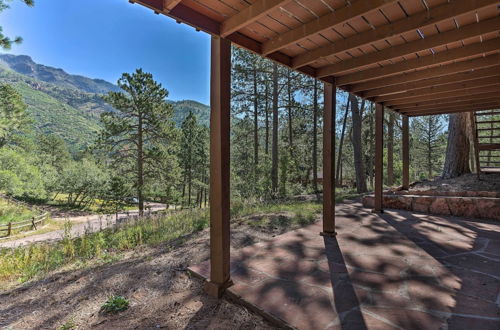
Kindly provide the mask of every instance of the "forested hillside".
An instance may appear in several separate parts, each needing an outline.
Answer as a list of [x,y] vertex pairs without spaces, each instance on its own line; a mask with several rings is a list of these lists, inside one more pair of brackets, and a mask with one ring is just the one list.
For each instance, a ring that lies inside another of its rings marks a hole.
[[[28,106],[28,113],[33,121],[32,125],[33,131],[27,134],[39,133],[48,134],[53,133],[62,138],[67,142],[72,152],[82,150],[93,142],[97,133],[101,129],[100,116],[102,112],[114,111],[102,98],[102,95],[112,91],[119,91],[118,86],[100,79],[92,79],[77,75],[71,75],[60,69],[35,63],[29,56],[20,56],[0,54],[0,83],[8,83],[21,93],[25,102]],[[208,125],[209,111],[207,106],[195,101],[185,100],[187,101],[171,101],[174,108],[174,121],[179,125],[191,111],[197,116],[202,124]]]

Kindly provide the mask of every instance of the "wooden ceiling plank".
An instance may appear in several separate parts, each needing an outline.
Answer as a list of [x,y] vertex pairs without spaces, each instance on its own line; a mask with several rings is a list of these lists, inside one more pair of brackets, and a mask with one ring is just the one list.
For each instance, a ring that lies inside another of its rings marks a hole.
[[437,34],[421,39],[404,44],[384,49],[377,52],[354,58],[322,68],[318,74],[330,75],[334,75],[358,68],[359,69],[385,60],[392,59],[432,48],[439,46],[485,34],[491,32],[500,30],[500,20],[496,17],[485,21],[464,26],[459,29],[455,29],[447,32]]
[[291,44],[298,42],[313,34],[319,33],[334,26],[343,24],[355,18],[357,18],[367,13],[384,7],[396,2],[398,0],[371,0],[369,1],[359,0],[348,6],[347,6],[308,22],[297,28],[282,34],[264,43],[262,47],[263,54],[267,55],[286,47]]
[[458,97],[445,98],[437,100],[425,101],[421,101],[409,104],[403,104],[395,106],[390,106],[391,108],[400,109],[416,108],[424,106],[431,108],[437,108],[447,106],[460,106],[464,104],[475,104],[481,102],[489,101],[492,99],[500,99],[499,92],[488,92],[486,93],[480,93],[473,95],[460,96]]
[[409,91],[377,97],[372,100],[377,103],[384,102],[393,102],[393,104],[399,104],[396,102],[403,102],[406,100],[410,100],[416,97],[425,97],[436,94],[437,99],[445,93],[467,90],[474,90],[478,88],[488,88],[491,86],[500,84],[500,75],[494,76],[467,81],[459,81],[454,83],[443,85],[438,85],[420,89],[413,91]]
[[178,5],[182,0],[165,0],[164,3],[164,10],[169,11],[170,11]]
[[448,114],[460,112],[465,112],[476,111],[496,109],[500,106],[500,101],[495,103],[488,104],[473,106],[475,107],[468,107],[449,109],[422,110],[411,112],[413,111],[407,112],[398,112],[404,115],[411,116],[439,115]]
[[366,82],[356,84],[348,87],[349,90],[353,92],[357,92],[369,90],[382,87],[394,85],[431,78],[457,73],[474,69],[496,66],[500,63],[500,54],[494,54],[488,56],[475,59],[458,62],[427,69],[385,78],[373,80]]
[[385,101],[384,104],[396,107],[403,104],[410,104],[416,102],[423,102],[427,101],[440,100],[448,98],[470,96],[488,92],[500,92],[500,84],[496,83],[485,86],[479,86],[468,89],[453,90],[434,94],[416,96],[393,100]]
[[469,12],[473,12],[480,8],[482,8],[497,4],[497,1],[493,0],[465,1],[455,1],[457,0],[432,8],[428,11],[421,12],[407,18],[404,18],[393,23],[376,27],[375,29],[360,33],[342,40],[338,40],[332,44],[312,50],[294,58],[292,62],[292,67],[297,68],[312,63],[320,58],[331,56],[355,48],[394,36],[418,29],[418,28],[432,25]]
[[[370,69],[338,77],[336,81],[339,86],[347,85],[389,76],[416,69],[421,69],[432,66],[465,58],[472,56],[500,50],[500,38],[496,38],[480,43],[478,43],[455,49],[435,54],[436,55],[422,57],[379,68]],[[318,71],[318,77],[330,76],[329,71],[321,67]]]
[[466,82],[470,80],[474,80],[493,76],[500,75],[500,64],[499,66],[467,71],[451,75],[441,76],[434,78],[405,83],[374,89],[361,93],[362,97],[366,98],[370,98],[387,95],[417,91],[423,88],[432,88],[435,86],[445,86],[448,84],[459,82]]

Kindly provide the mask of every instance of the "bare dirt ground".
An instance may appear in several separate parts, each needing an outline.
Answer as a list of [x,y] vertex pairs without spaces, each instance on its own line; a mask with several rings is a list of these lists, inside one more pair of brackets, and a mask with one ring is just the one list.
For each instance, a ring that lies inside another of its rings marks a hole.
[[432,181],[424,181],[416,183],[415,185],[410,188],[413,190],[427,190],[450,191],[487,191],[500,192],[500,173],[493,173],[489,174],[482,174],[479,181],[476,174],[469,174],[463,175],[457,178],[449,179],[445,180],[441,179],[437,179]]
[[[186,270],[188,265],[197,264],[209,258],[209,233],[206,229],[188,237],[153,248],[144,248],[130,252],[120,261],[79,270],[71,270],[55,272],[42,279],[0,293],[0,328],[15,329],[54,329],[71,322],[79,329],[258,329],[270,329],[275,328],[260,317],[240,306],[224,300],[219,301],[209,297],[203,293],[201,280],[190,277]],[[248,221],[256,220],[254,215],[251,219],[242,219],[232,223],[232,248],[236,249],[262,241],[270,240],[274,236],[287,230],[276,226],[263,228],[248,225]],[[110,295],[122,295],[130,300],[130,309],[115,315],[103,315],[99,313],[100,308]],[[266,214],[261,216],[272,217],[287,217],[281,213],[274,215]]]

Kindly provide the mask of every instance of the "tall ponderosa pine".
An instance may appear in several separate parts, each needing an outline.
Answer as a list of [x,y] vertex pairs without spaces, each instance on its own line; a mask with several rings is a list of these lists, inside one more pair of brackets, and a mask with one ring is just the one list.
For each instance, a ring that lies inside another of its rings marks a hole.
[[1,84],[0,87],[0,147],[3,147],[9,140],[13,133],[20,130],[25,127],[28,122],[28,118],[26,112],[27,105],[24,102],[21,95],[12,86],[5,84]]
[[416,171],[418,180],[426,176],[429,180],[437,173],[441,171],[443,163],[443,154],[445,142],[445,136],[443,130],[443,116],[425,116],[423,117],[417,117],[412,120],[412,137],[415,151],[413,154],[414,158],[413,163],[413,167]]
[[192,198],[194,188],[196,188],[196,204],[200,206],[201,195],[206,191],[205,186],[207,179],[206,169],[208,165],[208,157],[206,141],[207,141],[207,132],[206,128],[198,124],[197,118],[190,112],[181,125],[181,137],[179,155],[183,178],[183,187],[182,189],[184,200],[190,208],[193,204]]
[[167,101],[168,91],[153,79],[152,74],[145,72],[141,69],[137,69],[134,74],[124,73],[118,81],[118,85],[124,92],[111,92],[103,98],[118,111],[102,113],[101,120],[104,126],[101,136],[103,142],[111,152],[111,156],[115,163],[119,163],[124,170],[124,175],[129,174],[134,175],[140,213],[142,214],[144,209],[144,191],[147,181],[154,178],[156,171],[164,156],[162,147],[170,143],[175,143],[175,125],[172,119],[173,108]]
[[446,155],[442,177],[445,179],[453,178],[470,172],[469,159],[470,145],[469,136],[467,131],[468,119],[468,113],[457,113],[449,115],[448,138],[448,142],[446,151]]

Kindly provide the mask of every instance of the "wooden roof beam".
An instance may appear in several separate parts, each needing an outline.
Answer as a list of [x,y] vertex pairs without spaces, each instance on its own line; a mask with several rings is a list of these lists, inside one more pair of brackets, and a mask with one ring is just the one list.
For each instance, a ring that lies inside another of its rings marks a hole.
[[435,86],[417,90],[418,91],[408,91],[400,93],[387,95],[374,98],[373,101],[378,103],[382,102],[385,104],[399,104],[433,99],[437,99],[451,95],[465,95],[479,91],[498,90],[498,86],[500,85],[500,76],[495,76],[464,82],[459,82],[451,84]]
[[398,0],[372,0],[368,1],[364,0],[359,0],[348,6],[340,8],[330,13],[301,25],[296,28],[279,35],[276,37],[268,41],[263,43],[262,48],[263,54],[267,55],[274,52],[305,39],[311,35],[318,33],[337,25],[343,24],[353,19],[361,16],[367,13],[384,7],[396,2]]
[[348,89],[352,92],[359,92],[388,86],[401,84],[409,82],[449,75],[474,69],[496,66],[500,63],[500,54],[497,53],[484,57],[463,61],[453,63],[408,73],[404,73],[386,78],[373,80],[348,86]]
[[436,47],[482,35],[500,30],[500,18],[496,17],[484,21],[475,23],[445,32],[436,34],[425,38],[399,45],[387,48],[371,53],[340,62],[324,67],[319,70],[319,75],[335,75],[365,67],[380,62],[416,53]]
[[225,37],[247,26],[268,14],[270,12],[292,1],[290,0],[257,0],[256,2],[224,21],[221,25],[221,36]]
[[500,102],[500,97],[496,96],[484,98],[478,100],[460,101],[441,104],[437,104],[431,105],[433,104],[415,106],[411,107],[406,107],[404,108],[398,107],[393,110],[401,113],[416,110],[423,109],[427,110],[446,109],[462,108],[468,106],[476,106],[484,104],[488,104],[498,102]]
[[379,26],[374,29],[359,33],[345,39],[336,41],[332,44],[311,50],[295,57],[292,62],[292,68],[298,68],[310,64],[320,59],[347,51],[391,37],[439,23],[446,20],[490,6],[497,6],[498,0],[487,0],[465,1],[453,0],[442,5],[431,8],[427,11],[423,11],[386,25]]
[[494,85],[484,86],[461,90],[457,90],[446,92],[434,94],[418,96],[411,97],[403,99],[384,102],[384,104],[388,106],[397,107],[402,104],[411,104],[417,102],[423,103],[422,102],[439,100],[452,99],[456,97],[465,97],[469,96],[472,97],[478,94],[482,94],[492,92],[500,92],[500,84],[496,84]]
[[416,92],[426,88],[436,88],[437,86],[444,87],[447,85],[459,82],[467,83],[468,81],[500,75],[500,65],[498,66],[485,68],[481,69],[471,70],[459,73],[422,80],[384,87],[374,89],[361,93],[362,97],[369,98],[386,95],[389,96],[393,94],[408,93]]
[[427,110],[425,109],[412,111],[400,112],[401,114],[409,116],[437,115],[443,114],[447,114],[459,112],[465,112],[485,110],[495,109],[500,107],[500,102],[490,103],[480,104],[473,106],[460,107],[444,109],[439,109]]
[[405,104],[396,105],[390,106],[394,109],[398,110],[416,108],[424,106],[427,108],[438,108],[447,106],[452,107],[457,106],[461,106],[465,104],[476,104],[479,102],[483,102],[500,99],[500,96],[498,92],[487,92],[471,95],[461,96],[457,97],[445,98],[437,100],[424,101]]
[[[496,37],[484,42],[480,42],[457,48],[422,57],[404,61],[382,67],[378,67],[337,77],[337,82],[339,86],[347,85],[376,79],[394,75],[405,72],[437,65],[473,56],[487,53],[500,51],[500,38]],[[318,69],[318,77],[330,76],[329,70],[322,69]]]
[[169,12],[170,11],[176,7],[182,0],[164,0],[164,6],[163,4],[164,10],[165,10]]

